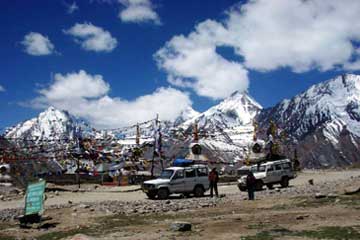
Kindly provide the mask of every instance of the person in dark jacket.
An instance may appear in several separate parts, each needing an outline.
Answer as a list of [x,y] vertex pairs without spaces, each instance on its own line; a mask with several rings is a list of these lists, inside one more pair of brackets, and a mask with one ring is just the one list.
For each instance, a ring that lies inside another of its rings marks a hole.
[[256,178],[255,177],[251,171],[250,170],[247,176],[246,181],[246,182],[248,193],[248,200],[254,200],[255,196],[254,195],[256,182]]
[[208,177],[210,185],[210,197],[213,197],[213,191],[215,191],[215,194],[217,198],[218,196],[218,191],[217,184],[219,179],[219,175],[216,169],[217,168],[213,168],[211,172],[209,173],[209,177]]

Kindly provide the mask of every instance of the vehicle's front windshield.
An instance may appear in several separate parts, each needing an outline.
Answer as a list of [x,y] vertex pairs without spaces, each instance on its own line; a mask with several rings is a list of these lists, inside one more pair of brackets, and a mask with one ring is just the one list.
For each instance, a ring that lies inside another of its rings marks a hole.
[[172,170],[163,170],[159,178],[164,179],[170,179],[173,174],[174,171]]

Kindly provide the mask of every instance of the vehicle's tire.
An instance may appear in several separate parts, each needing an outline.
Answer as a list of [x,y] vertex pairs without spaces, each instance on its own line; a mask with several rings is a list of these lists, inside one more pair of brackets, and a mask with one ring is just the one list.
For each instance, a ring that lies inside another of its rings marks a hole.
[[238,186],[239,190],[243,192],[247,191],[247,188],[243,186]]
[[267,188],[271,190],[272,188],[273,190],[273,184],[267,184],[267,186],[266,184]]
[[155,199],[156,195],[157,194],[150,193],[146,193],[147,197],[150,199]]
[[204,188],[201,186],[199,185],[195,187],[194,190],[194,196],[197,197],[203,197],[204,195]]
[[261,191],[263,189],[263,185],[264,185],[262,181],[263,180],[257,180],[255,184],[255,188],[257,191]]
[[169,195],[169,193],[168,189],[164,188],[160,188],[158,191],[157,195],[158,197],[158,199],[167,199]]
[[281,187],[285,188],[289,186],[289,178],[285,176],[286,177],[283,177],[280,184],[281,184]]
[[185,196],[183,197],[190,198],[190,193],[184,193],[183,195]]

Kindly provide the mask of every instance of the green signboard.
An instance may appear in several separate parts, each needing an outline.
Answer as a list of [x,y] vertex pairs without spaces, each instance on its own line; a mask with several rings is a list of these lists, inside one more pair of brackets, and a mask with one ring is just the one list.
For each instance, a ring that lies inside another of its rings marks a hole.
[[28,185],[26,194],[25,207],[25,215],[29,215],[33,214],[40,213],[43,211],[43,206],[44,194],[46,183],[43,179],[41,181],[34,183]]

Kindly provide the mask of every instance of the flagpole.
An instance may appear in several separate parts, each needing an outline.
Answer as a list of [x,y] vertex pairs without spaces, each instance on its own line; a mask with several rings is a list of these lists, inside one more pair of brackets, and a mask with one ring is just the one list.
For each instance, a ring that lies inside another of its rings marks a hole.
[[[154,176],[154,162],[155,158],[156,146],[156,129],[155,130],[154,133],[154,137],[153,152],[152,159],[151,174],[152,179]],[[157,125],[158,121],[158,114],[156,114],[155,125],[155,129]]]

